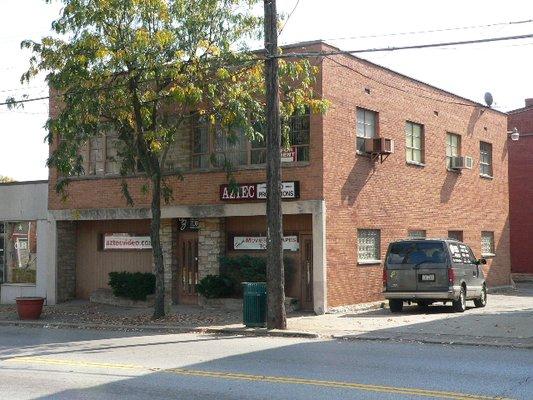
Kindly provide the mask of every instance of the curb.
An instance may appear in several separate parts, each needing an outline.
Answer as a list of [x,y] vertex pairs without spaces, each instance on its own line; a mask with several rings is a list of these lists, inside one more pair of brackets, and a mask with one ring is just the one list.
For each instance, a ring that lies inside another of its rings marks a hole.
[[280,337],[303,338],[315,339],[320,337],[318,334],[310,332],[282,330],[261,328],[252,328],[240,327],[230,328],[222,327],[218,328],[202,327],[171,326],[167,325],[156,326],[150,325],[124,325],[102,324],[80,323],[54,322],[23,321],[0,321],[0,326],[22,326],[38,328],[71,329],[87,329],[117,331],[142,332],[190,333],[209,334],[232,335],[275,337]]
[[515,341],[504,338],[458,337],[450,337],[428,338],[427,336],[405,335],[388,336],[382,335],[372,335],[367,333],[359,334],[320,334],[313,332],[281,330],[269,330],[265,328],[227,327],[192,327],[163,325],[159,326],[145,325],[122,325],[60,322],[22,321],[0,321],[0,326],[22,326],[49,329],[87,329],[132,332],[186,333],[225,335],[236,335],[254,337],[284,337],[288,338],[327,339],[350,341],[386,341],[410,343],[475,346],[482,347],[533,349],[533,339],[526,343],[522,341]]
[[[533,340],[527,343],[497,337],[493,338],[477,338],[461,337],[432,339],[432,338],[402,335],[394,336],[386,336],[372,335],[364,336],[356,334],[345,334],[343,335],[331,335],[332,338],[337,340],[354,341],[388,341],[410,343],[437,344],[486,347],[507,348],[533,349]],[[492,341],[487,341],[487,339],[492,339]],[[501,341],[496,341],[498,339]]]

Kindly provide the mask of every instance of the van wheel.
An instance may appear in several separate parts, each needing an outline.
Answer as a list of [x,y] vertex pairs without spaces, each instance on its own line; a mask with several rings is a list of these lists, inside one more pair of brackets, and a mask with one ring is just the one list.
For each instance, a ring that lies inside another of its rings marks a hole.
[[487,302],[487,294],[486,287],[487,286],[483,285],[480,297],[474,300],[475,307],[481,308],[486,306]]
[[454,300],[452,303],[453,310],[456,312],[464,312],[466,309],[466,292],[464,287],[461,287],[460,295],[458,300]]
[[394,299],[390,299],[389,302],[389,307],[391,312],[394,313],[398,313],[402,311],[403,307],[403,302],[402,300]]

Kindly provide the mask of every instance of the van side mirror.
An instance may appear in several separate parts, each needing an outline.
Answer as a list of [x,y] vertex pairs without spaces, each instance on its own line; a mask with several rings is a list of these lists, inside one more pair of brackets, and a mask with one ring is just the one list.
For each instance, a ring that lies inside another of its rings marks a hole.
[[487,262],[485,258],[482,258],[478,260],[477,261],[478,266],[480,264],[486,264]]

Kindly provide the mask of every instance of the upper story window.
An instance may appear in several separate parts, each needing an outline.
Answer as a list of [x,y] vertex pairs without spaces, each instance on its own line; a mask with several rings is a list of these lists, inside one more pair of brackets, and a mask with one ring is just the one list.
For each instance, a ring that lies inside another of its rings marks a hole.
[[[266,163],[266,151],[265,128],[258,126],[257,131],[263,133],[263,137],[257,136],[254,140],[249,140],[241,129],[235,127],[229,131],[223,129],[218,126],[214,129],[210,128],[208,123],[200,119],[193,128],[192,149],[192,169],[198,169],[216,167],[221,167],[226,162],[234,166],[261,164]],[[303,162],[310,161],[310,116],[308,111],[303,115],[294,115],[289,120],[289,143],[291,147],[290,155],[286,161]]]
[[480,142],[480,163],[479,161],[480,169],[480,175],[487,177],[492,177],[493,173],[492,164],[492,144],[485,142]]
[[356,133],[357,138],[356,147],[357,152],[365,153],[365,138],[372,138],[377,136],[377,127],[378,117],[376,112],[361,108],[358,107],[357,110],[356,120],[357,124]]
[[452,157],[456,157],[461,155],[461,136],[457,134],[451,133],[447,133],[446,138],[446,164],[448,169],[451,169],[451,161]]
[[120,173],[120,164],[118,161],[118,137],[116,133],[112,132],[106,132],[99,136],[91,138],[88,142],[84,156],[85,160],[85,175],[116,175]]
[[424,163],[424,132],[423,125],[407,121],[405,126],[406,142],[406,161],[411,163],[422,164]]

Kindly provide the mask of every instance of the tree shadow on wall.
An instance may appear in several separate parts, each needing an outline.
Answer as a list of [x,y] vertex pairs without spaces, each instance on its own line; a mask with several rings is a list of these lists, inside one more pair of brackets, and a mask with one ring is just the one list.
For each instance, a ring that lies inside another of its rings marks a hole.
[[363,187],[370,181],[376,169],[376,163],[368,157],[357,155],[352,169],[341,189],[341,200],[351,206],[355,203]]
[[455,186],[459,177],[459,173],[454,172],[450,171],[447,171],[446,177],[440,191],[440,199],[441,203],[447,203],[450,199],[453,192]]

